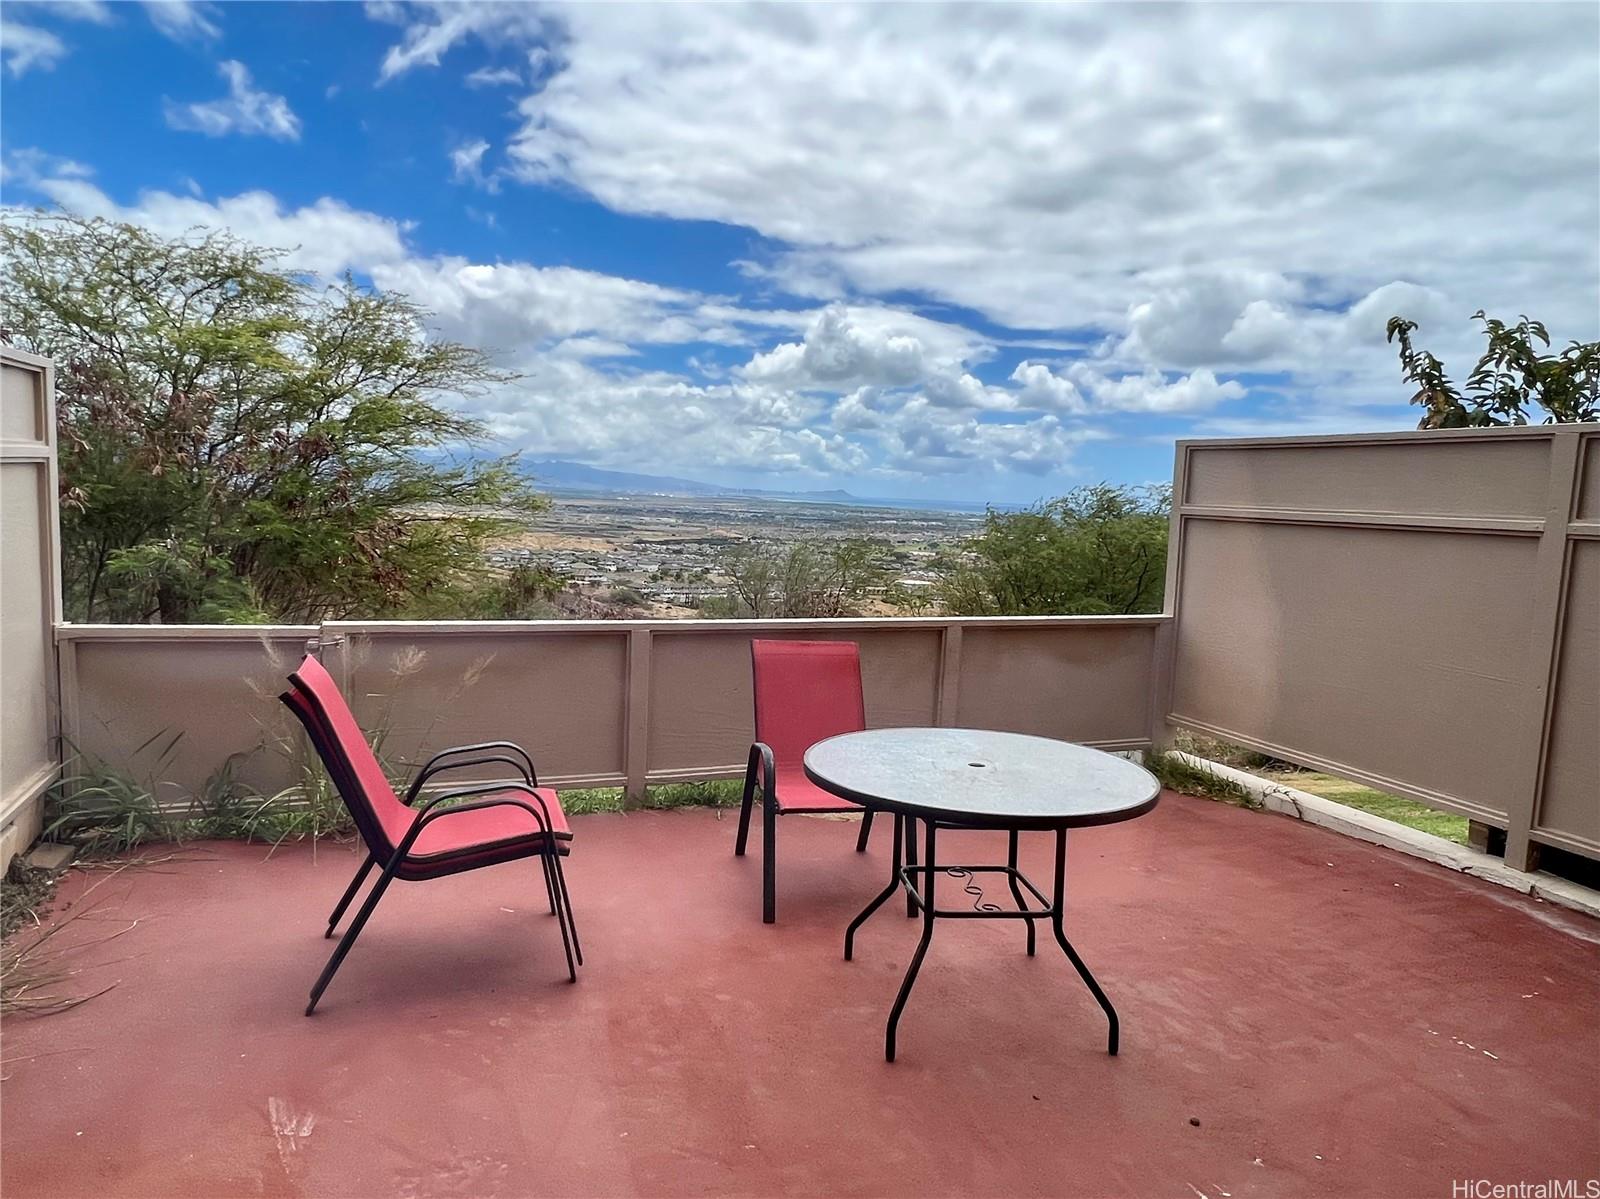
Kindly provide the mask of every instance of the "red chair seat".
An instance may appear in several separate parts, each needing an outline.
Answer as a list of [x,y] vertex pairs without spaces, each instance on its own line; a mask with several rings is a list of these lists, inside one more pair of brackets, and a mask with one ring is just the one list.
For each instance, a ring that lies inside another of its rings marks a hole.
[[776,774],[776,792],[779,811],[818,812],[854,812],[862,810],[860,805],[824,790],[809,780],[800,769],[784,770],[780,764]]
[[[506,805],[473,810],[437,818],[421,831],[408,854],[409,859],[422,860],[451,855],[492,850],[537,839],[543,834],[538,822],[525,808]],[[535,792],[545,803],[554,835],[559,840],[570,840],[572,834],[555,790],[540,787]],[[473,797],[474,802],[503,798],[527,803],[531,801],[520,790]],[[403,837],[407,827],[386,830],[397,844]]]

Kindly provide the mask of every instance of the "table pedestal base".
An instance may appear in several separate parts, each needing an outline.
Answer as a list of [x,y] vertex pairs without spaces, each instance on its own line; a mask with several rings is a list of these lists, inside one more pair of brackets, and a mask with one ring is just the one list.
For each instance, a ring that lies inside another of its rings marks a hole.
[[[1010,829],[1007,865],[938,865],[936,851],[937,822],[925,819],[923,863],[917,864],[915,818],[894,813],[892,874],[888,885],[852,920],[845,933],[844,958],[852,961],[854,936],[858,928],[900,889],[906,890],[909,917],[920,911],[923,919],[922,935],[895,1000],[886,1028],[885,1053],[887,1061],[895,1061],[897,1025],[929,946],[936,919],[1019,919],[1027,922],[1027,953],[1032,956],[1035,950],[1035,921],[1048,919],[1056,940],[1106,1015],[1109,1024],[1108,1054],[1117,1055],[1119,1044],[1119,1021],[1114,1007],[1063,931],[1066,842],[1066,828],[1055,829],[1054,900],[1049,899],[1017,868],[1018,832]],[[1018,909],[1010,910],[983,900],[981,889],[969,884],[965,889],[979,898],[971,909],[943,909],[936,907],[936,877],[939,873],[968,878],[983,873],[1005,874]],[[1024,890],[1042,906],[1029,908]],[[926,878],[926,894],[913,880]],[[952,829],[969,826],[946,824]]]

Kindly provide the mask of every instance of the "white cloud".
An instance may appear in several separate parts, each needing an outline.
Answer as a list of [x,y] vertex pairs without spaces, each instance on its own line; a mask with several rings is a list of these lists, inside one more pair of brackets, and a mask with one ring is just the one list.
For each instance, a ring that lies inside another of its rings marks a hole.
[[1098,435],[1087,429],[1065,427],[1055,415],[1026,418],[1006,423],[994,423],[940,409],[919,398],[888,414],[879,427],[887,471],[908,475],[982,475],[1005,471],[1033,475],[1071,473],[1076,447]]
[[66,179],[83,179],[92,176],[93,170],[84,164],[71,159],[50,154],[36,148],[24,147],[8,151],[0,162],[0,181],[34,187],[42,180],[49,178]]
[[480,264],[455,255],[430,258],[399,257],[372,265],[372,277],[382,287],[403,292],[437,314],[437,324],[447,336],[496,351],[518,361],[550,342],[576,336],[597,336],[628,343],[675,344],[714,339],[720,320],[701,316],[699,294],[610,275],[559,266],[545,267],[523,262]]
[[558,354],[537,356],[522,364],[523,378],[484,397],[478,412],[507,442],[541,455],[576,456],[603,465],[648,465],[694,472],[721,469],[757,470],[821,476],[865,470],[871,463],[864,446],[836,431],[808,426],[817,409],[782,393],[746,385],[698,384],[670,372],[599,370],[587,362]]
[[191,0],[143,0],[143,7],[153,26],[167,38],[181,42],[206,42],[221,36],[221,29],[214,19],[217,11],[212,4]]
[[[1007,473],[1029,477],[1069,472],[1079,445],[1102,434],[1073,419],[1083,412],[1197,410],[1236,396],[1239,387],[1201,371],[1170,380],[1158,374],[1110,377],[1083,363],[1023,365],[1007,384],[985,384],[975,373],[995,351],[992,341],[967,329],[883,305],[833,305],[813,311],[747,309],[722,297],[569,267],[421,255],[409,244],[403,224],[326,199],[295,209],[260,191],[214,199],[151,190],[122,205],[84,178],[78,165],[30,151],[10,158],[8,173],[71,211],[141,224],[169,237],[222,228],[256,244],[293,248],[288,264],[329,278],[349,269],[434,311],[439,334],[484,348],[521,378],[456,401],[484,420],[507,447],[621,466],[790,473],[808,478],[877,476],[902,481],[928,475],[979,480]],[[742,349],[745,363],[724,370],[706,362],[671,370],[647,364],[646,353],[703,344]],[[1043,403],[1038,397],[1051,389],[1078,396],[1082,403]]]
[[486,140],[480,139],[459,146],[449,152],[449,157],[452,167],[452,181],[459,183],[467,183],[482,187],[491,192],[499,190],[499,178],[493,174],[486,176],[483,170],[483,159],[490,146]]
[[992,345],[968,330],[888,307],[847,306],[835,303],[821,310],[810,322],[801,341],[783,343],[755,356],[737,373],[749,381],[796,389],[828,392],[837,395],[850,391],[845,419],[860,428],[871,422],[862,407],[866,395],[875,395],[885,412],[914,398],[924,406],[965,414],[983,411],[1009,411],[1017,406],[1016,392],[986,384],[965,368],[990,357]]
[[[1394,375],[1390,352],[1365,318],[1339,323],[1352,306],[1402,282],[1425,290],[1440,318],[1463,324],[1473,308],[1534,312],[1575,336],[1594,336],[1600,307],[1600,192],[1600,11],[1591,6],[1527,5],[1514,23],[1492,6],[1293,6],[652,6],[576,5],[557,9],[559,62],[521,102],[522,124],[507,152],[523,179],[576,186],[615,210],[747,226],[779,242],[740,265],[749,274],[819,300],[907,291],[965,306],[1011,328],[1097,330],[1122,369],[1285,369],[1312,383],[1356,373]],[[407,38],[430,39],[435,54],[466,36],[506,42],[533,35],[458,21],[445,8],[414,16]]]
[[931,349],[918,334],[938,329],[936,323],[905,313],[872,313],[835,303],[818,314],[799,342],[784,343],[754,357],[741,371],[747,378],[804,387],[817,385],[839,391],[864,384],[901,387],[922,381],[932,370],[956,368],[968,354],[959,332],[954,340],[946,336],[942,353]]
[[1129,307],[1126,322],[1128,332],[1120,348],[1123,354],[1141,360],[1164,363],[1189,363],[1213,360],[1245,309],[1260,303],[1281,311],[1285,302],[1301,299],[1300,289],[1281,274],[1242,266],[1198,270],[1180,267],[1145,272],[1138,281],[1147,298]]
[[406,256],[401,223],[355,209],[326,197],[297,209],[287,208],[267,192],[255,191],[213,201],[155,190],[141,192],[135,204],[121,205],[81,177],[59,174],[32,182],[33,189],[69,212],[141,225],[167,237],[180,237],[210,230],[225,229],[246,242],[287,251],[285,261],[290,268],[331,278],[347,270],[369,272],[384,263],[401,260]]
[[1051,370],[1046,364],[1035,362],[1021,362],[1013,371],[1010,380],[1018,385],[1018,402],[1025,407],[1042,410],[1070,413],[1082,413],[1088,410],[1087,402],[1076,384],[1069,378]]
[[7,0],[0,23],[0,54],[6,70],[17,79],[31,70],[50,71],[69,51],[68,46],[58,34],[29,22],[37,18],[49,18],[103,25],[111,23],[114,18],[107,4],[100,0]]
[[214,137],[237,133],[245,135],[264,135],[276,140],[299,141],[302,124],[283,96],[255,89],[248,69],[240,61],[228,60],[219,64],[219,71],[229,84],[229,96],[217,100],[182,104],[167,99],[164,105],[166,123],[174,129],[201,133]]
[[544,31],[544,19],[533,4],[478,1],[474,3],[432,3],[368,5],[368,12],[377,19],[405,27],[402,41],[388,50],[380,69],[380,82],[387,81],[420,66],[437,66],[442,55],[467,37],[477,37],[496,44],[531,43]]
[[468,87],[486,87],[509,86],[520,84],[523,80],[521,73],[516,69],[507,67],[501,68],[484,67],[473,71],[464,78]]
[[1081,415],[1111,413],[1188,413],[1208,410],[1246,395],[1246,389],[1235,380],[1221,381],[1207,368],[1171,378],[1153,367],[1139,373],[1108,374],[1103,364],[1081,359],[1070,362],[1059,372],[1040,362],[1019,363],[1010,378],[1020,386],[1018,400],[1021,407]]
[[1235,381],[1219,382],[1209,369],[1201,369],[1172,380],[1154,369],[1139,375],[1128,374],[1114,379],[1095,375],[1091,369],[1080,365],[1073,373],[1080,388],[1088,391],[1095,407],[1106,410],[1127,412],[1180,413],[1211,409],[1228,400],[1241,399],[1245,394],[1244,386]]
[[101,25],[109,25],[115,20],[110,7],[104,0],[7,0],[6,8],[13,13],[35,13],[63,19]]
[[33,69],[50,70],[67,52],[67,47],[61,39],[49,31],[10,20],[0,20],[0,52],[3,56],[5,69],[16,79]]

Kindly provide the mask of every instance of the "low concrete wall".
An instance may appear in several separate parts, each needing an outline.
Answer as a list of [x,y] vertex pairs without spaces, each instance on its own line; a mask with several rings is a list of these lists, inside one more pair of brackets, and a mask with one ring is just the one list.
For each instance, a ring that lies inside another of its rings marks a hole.
[[275,697],[306,645],[314,643],[388,759],[415,762],[443,745],[510,737],[531,749],[543,778],[556,785],[625,786],[635,794],[651,783],[740,775],[753,733],[748,642],[755,637],[842,639],[859,643],[870,725],[966,725],[1043,734],[1120,750],[1148,746],[1159,717],[1153,705],[1167,617],[1117,617],[878,619],[810,621],[474,622],[332,622],[324,625],[243,627],[62,626],[59,631],[67,740],[79,753],[162,783],[173,802],[189,794],[232,755],[236,776],[268,794],[293,783],[295,755],[304,754],[297,727]]

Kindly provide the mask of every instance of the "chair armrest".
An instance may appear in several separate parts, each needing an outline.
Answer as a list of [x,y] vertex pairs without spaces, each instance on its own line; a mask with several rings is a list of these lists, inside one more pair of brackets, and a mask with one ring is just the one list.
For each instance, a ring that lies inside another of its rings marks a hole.
[[439,758],[456,751],[447,751],[441,755],[437,755],[417,773],[409,787],[403,801],[410,807],[429,778],[447,771],[494,763],[502,763],[515,767],[524,782],[530,786],[536,785],[531,773],[524,760],[504,754],[486,754],[482,756],[457,760],[440,761]]
[[[543,834],[553,837],[553,825],[546,802],[531,788],[519,784],[487,783],[463,788],[434,797],[417,810],[418,815],[402,842],[402,849],[407,850],[423,826],[436,819],[455,813],[497,806],[518,806],[536,816]],[[488,795],[494,798],[435,811],[438,805],[446,801],[475,795]],[[531,799],[532,804],[523,800],[510,798],[503,794],[508,791],[521,791]]]
[[747,768],[745,791],[748,795],[757,778],[757,767],[760,767],[760,787],[765,805],[775,803],[775,757],[771,748],[764,743],[754,742],[751,747]]
[[524,777],[529,786],[537,786],[537,776],[533,761],[527,750],[513,742],[507,741],[488,741],[447,748],[436,753],[423,765],[422,769],[426,771],[444,759],[463,754],[480,754],[491,751],[506,751],[516,756],[525,769]]

